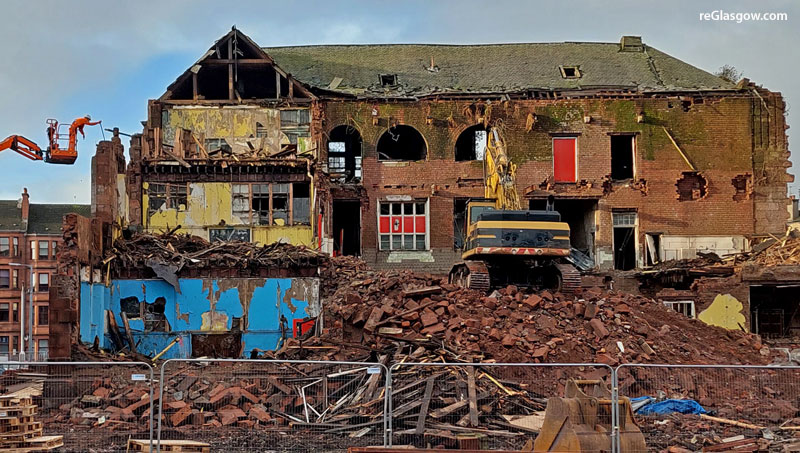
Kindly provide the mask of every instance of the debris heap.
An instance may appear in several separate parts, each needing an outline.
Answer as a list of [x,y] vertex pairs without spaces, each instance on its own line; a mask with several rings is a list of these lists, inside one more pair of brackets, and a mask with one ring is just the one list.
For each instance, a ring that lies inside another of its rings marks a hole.
[[[386,354],[403,354],[420,345],[449,361],[485,361],[545,363],[603,363],[611,365],[630,362],[688,364],[694,363],[761,364],[769,362],[758,336],[722,329],[688,318],[649,298],[591,287],[577,296],[545,291],[528,293],[510,285],[489,295],[448,285],[442,278],[405,271],[372,272],[335,258],[332,265],[322,270],[327,331],[318,342],[367,345],[374,352]],[[351,359],[365,353],[365,349],[341,347],[330,351],[325,357]],[[403,358],[396,355],[390,362],[398,362]]]
[[227,267],[240,268],[276,268],[317,266],[327,261],[327,255],[305,247],[282,243],[276,243],[265,245],[250,242],[234,241],[223,241],[211,243],[201,237],[185,234],[175,234],[168,232],[160,234],[137,233],[129,239],[119,238],[105,259],[112,260],[116,268],[133,268],[157,264],[167,266],[174,266],[178,268]]

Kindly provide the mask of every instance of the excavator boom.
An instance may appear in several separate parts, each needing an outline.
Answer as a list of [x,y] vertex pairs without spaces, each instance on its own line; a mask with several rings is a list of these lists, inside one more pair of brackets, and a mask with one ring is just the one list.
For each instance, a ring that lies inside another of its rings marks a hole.
[[43,152],[36,143],[20,135],[12,135],[0,142],[0,152],[10,149],[32,160],[43,160]]

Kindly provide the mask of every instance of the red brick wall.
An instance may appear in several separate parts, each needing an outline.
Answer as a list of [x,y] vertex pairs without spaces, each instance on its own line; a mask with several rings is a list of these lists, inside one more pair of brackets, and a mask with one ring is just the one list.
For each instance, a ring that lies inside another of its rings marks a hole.
[[[377,201],[389,195],[405,195],[430,199],[430,244],[435,263],[415,263],[414,267],[437,271],[447,271],[457,255],[453,251],[453,198],[483,196],[482,165],[477,162],[454,162],[454,144],[460,132],[482,119],[491,124],[501,124],[510,157],[518,164],[517,185],[520,195],[541,196],[552,193],[559,197],[594,197],[599,200],[596,233],[596,248],[611,252],[611,209],[636,208],[639,218],[639,244],[644,244],[644,232],[658,232],[675,235],[753,235],[776,231],[786,212],[786,169],[782,152],[764,153],[772,177],[767,187],[758,177],[758,168],[754,168],[753,105],[761,101],[748,91],[736,95],[698,98],[668,98],[494,101],[491,105],[461,101],[428,101],[400,103],[330,102],[323,105],[323,130],[347,123],[359,130],[364,141],[363,183],[369,199],[362,203],[362,249],[366,258],[378,267],[397,267],[386,261],[386,254],[377,251]],[[414,126],[426,139],[428,150],[426,161],[399,163],[378,162],[375,145],[390,123]],[[636,180],[644,180],[636,186],[616,183],[604,188],[602,183],[611,170],[609,133],[636,133]],[[578,184],[552,184],[552,133],[578,133]],[[709,184],[706,197],[693,201],[678,201],[676,183],[689,167],[670,140],[665,128]],[[733,177],[744,174],[755,175],[756,194],[738,202],[734,198]],[[755,207],[780,220],[756,223]],[[786,147],[773,138],[772,148]],[[782,125],[772,125],[773,136]],[[533,115],[537,118],[529,130],[528,126]],[[643,122],[637,122],[637,114],[643,114]]]

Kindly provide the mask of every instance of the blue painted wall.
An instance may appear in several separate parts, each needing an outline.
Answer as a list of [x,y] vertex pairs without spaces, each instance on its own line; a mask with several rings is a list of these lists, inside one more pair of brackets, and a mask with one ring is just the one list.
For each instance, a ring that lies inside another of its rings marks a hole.
[[288,278],[283,279],[179,279],[180,292],[164,280],[112,280],[110,287],[101,284],[85,282],[81,283],[80,333],[82,342],[90,343],[99,338],[103,347],[111,347],[105,320],[105,310],[113,311],[118,326],[123,329],[120,300],[130,296],[151,304],[159,297],[166,299],[165,315],[170,327],[169,332],[144,332],[144,320],[139,318],[128,319],[139,352],[151,356],[159,352],[178,336],[181,340],[166,353],[163,358],[182,358],[191,356],[191,334],[230,330],[234,317],[243,319],[247,324],[242,330],[243,350],[246,357],[253,348],[268,350],[275,349],[280,338],[280,315],[286,316],[290,332],[293,320],[318,316],[320,310],[318,278]]

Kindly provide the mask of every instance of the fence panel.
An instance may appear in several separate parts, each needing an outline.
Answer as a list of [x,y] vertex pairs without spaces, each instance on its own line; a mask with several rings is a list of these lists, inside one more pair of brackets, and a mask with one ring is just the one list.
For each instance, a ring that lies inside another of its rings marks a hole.
[[129,362],[1,362],[0,367],[0,451],[29,451],[64,444],[56,451],[73,452],[126,452],[128,438],[146,440],[145,446],[153,439],[153,370],[147,363]]
[[[695,451],[735,436],[745,435],[735,448],[750,452],[749,447],[766,448],[769,443],[777,444],[782,439],[793,438],[795,431],[787,429],[787,425],[798,425],[792,421],[800,409],[800,367],[685,365],[646,365],[626,364],[617,367],[616,376],[620,396],[653,398],[652,402],[667,399],[696,401],[707,414],[660,413],[659,406],[645,406],[639,409],[634,399],[635,419],[645,437],[648,451],[658,451],[674,445]],[[684,401],[676,403],[694,412],[703,412]]]
[[210,443],[213,451],[240,452],[262,451],[281,452],[306,452],[310,451],[345,452],[350,446],[384,446],[386,442],[388,378],[388,369],[377,363],[348,362],[206,359],[167,360],[161,367],[161,403],[158,418],[157,440],[185,439]]
[[[532,445],[534,440],[541,431],[548,399],[552,397],[564,397],[568,381],[575,380],[602,403],[594,408],[596,416],[588,432],[580,434],[582,445],[589,443],[605,451],[613,451],[615,439],[613,435],[614,414],[611,391],[613,371],[610,366],[597,364],[407,363],[392,365],[391,370],[392,391],[390,409],[390,440],[393,446],[407,445],[444,448],[521,450]],[[560,417],[569,419],[569,423],[556,426],[549,433],[579,436],[573,425],[585,423],[569,410],[575,406],[552,404],[553,420]],[[536,445],[546,451],[557,446],[558,436],[545,436],[541,441],[549,440],[546,446]],[[596,394],[588,381],[597,381]],[[562,444],[558,451],[582,451],[568,449]]]

